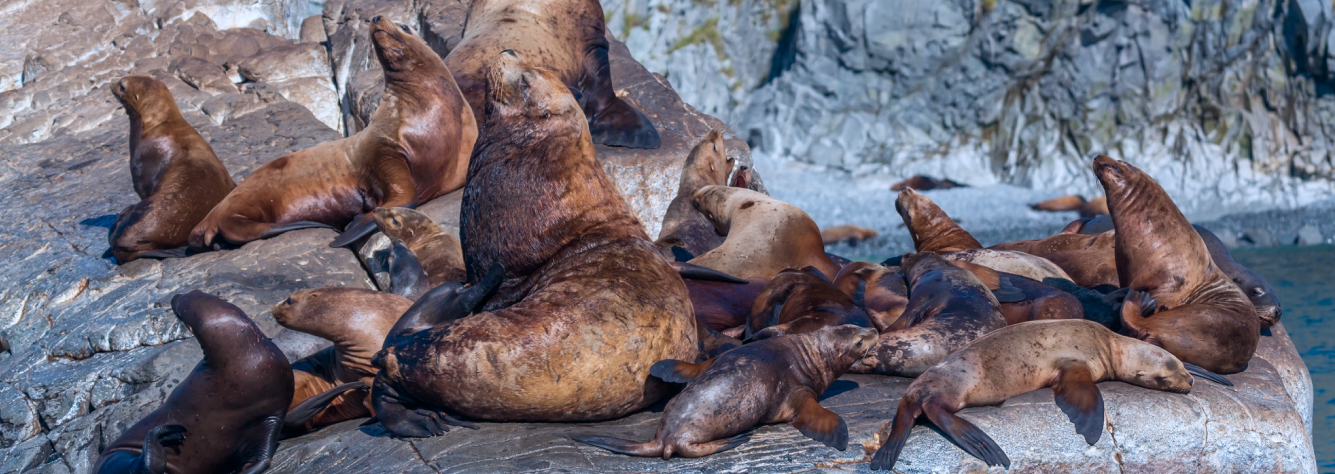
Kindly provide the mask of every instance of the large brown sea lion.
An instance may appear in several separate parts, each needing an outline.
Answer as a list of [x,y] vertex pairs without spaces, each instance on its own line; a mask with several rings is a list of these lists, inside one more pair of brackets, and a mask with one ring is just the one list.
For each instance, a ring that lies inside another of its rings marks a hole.
[[599,420],[621,416],[656,402],[668,388],[649,378],[649,366],[662,359],[693,359],[698,352],[696,328],[687,291],[677,272],[659,255],[618,191],[595,158],[593,145],[579,104],[554,72],[526,66],[516,53],[500,53],[489,73],[485,126],[469,168],[461,212],[461,234],[470,281],[483,281],[479,288],[498,287],[489,299],[465,297],[467,303],[443,310],[429,297],[457,286],[454,282],[430,291],[417,304],[432,308],[429,315],[411,319],[411,308],[387,338],[384,351],[373,361],[382,369],[373,388],[373,403],[379,420],[395,435],[417,437],[443,433],[447,412],[477,419],[549,421]]
[[680,248],[692,256],[698,256],[718,246],[724,241],[724,237],[717,233],[712,223],[693,207],[691,200],[692,193],[702,187],[710,185],[727,185],[729,175],[734,167],[734,159],[727,156],[725,144],[722,134],[716,130],[711,130],[702,140],[693,147],[684,163],[677,193],[665,212],[659,237],[655,245],[666,258],[674,259],[673,248]]
[[909,302],[907,285],[902,274],[898,273],[898,268],[890,268],[870,262],[854,262],[842,268],[833,280],[833,284],[841,291],[860,304],[878,330],[883,331],[892,325],[903,313]]
[[161,406],[127,429],[102,452],[92,472],[102,474],[140,473],[159,474],[262,472],[269,466],[293,392],[292,368],[282,353],[242,310],[216,297],[197,291],[171,298],[172,307],[178,318],[193,332],[205,356],[192,372],[174,389]]
[[167,87],[156,79],[146,76],[127,76],[112,84],[112,93],[121,103],[130,120],[130,166],[134,189],[141,201],[120,211],[109,233],[110,254],[121,264],[143,257],[184,257],[191,229],[205,217],[235,186],[227,171],[203,137],[184,119]]
[[728,236],[721,245],[689,262],[746,279],[758,277],[771,278],[786,269],[812,266],[826,275],[836,275],[839,269],[826,254],[817,225],[805,212],[795,206],[750,189],[722,186],[706,186],[695,191],[692,196],[693,205],[713,224],[718,234]]
[[1215,265],[1202,239],[1157,182],[1133,165],[1100,155],[1093,162],[1094,171],[1105,190],[1115,227],[1116,264],[1121,287],[1131,289],[1122,308],[1124,331],[1146,341],[1163,347],[1181,359],[1217,373],[1234,373],[1244,369],[1255,352],[1260,336],[1260,322],[1255,309],[1240,288]]
[[485,89],[491,64],[502,51],[514,51],[530,65],[551,71],[577,97],[594,143],[637,148],[658,148],[661,139],[652,122],[639,110],[617,95],[611,79],[604,12],[598,0],[474,0],[469,7],[462,38],[445,59],[476,116],[483,116],[486,104]]
[[787,334],[811,332],[824,327],[847,325],[855,325],[861,327],[874,327],[873,323],[862,308],[854,302],[853,298],[842,292],[822,274],[811,266],[798,270],[785,270],[774,277],[766,286],[754,301],[749,317],[745,335],[749,340],[760,340]]
[[435,287],[447,282],[463,281],[466,276],[461,244],[457,238],[446,231],[426,214],[407,208],[390,208],[382,207],[374,211],[374,218],[377,226],[392,242],[401,242],[415,256],[428,279],[428,288]]
[[1011,326],[992,332],[953,354],[919,376],[909,387],[902,398],[895,416],[878,434],[881,445],[872,458],[872,470],[892,470],[918,417],[924,415],[958,446],[990,465],[1010,466],[1010,460],[996,442],[974,425],[955,413],[966,407],[996,405],[1010,397],[1046,387],[1053,388],[1057,404],[1076,426],[1076,430],[1091,446],[1100,438],[1105,425],[1103,400],[1095,383],[1107,380],[1116,380],[1155,390],[1186,394],[1192,386],[1193,379],[1186,366],[1170,353],[1152,345],[1118,335],[1092,321],[1070,320],[1066,321],[1041,321]]
[[1115,238],[1112,232],[1090,235],[1067,233],[1061,233],[1041,239],[1011,242],[995,245],[991,249],[1000,251],[1019,252],[1043,258],[1057,265],[1068,275],[1070,280],[1083,287],[1089,288],[1102,287],[1118,287],[1119,283],[1113,249]]
[[371,211],[379,207],[412,207],[462,187],[477,132],[475,118],[441,59],[422,40],[378,16],[372,23],[372,36],[377,58],[384,72],[385,93],[367,128],[349,137],[285,155],[258,168],[228,195],[191,233],[190,245],[195,248],[210,248],[221,241],[236,245],[305,227],[348,227],[331,245],[345,246],[370,233],[374,228]]
[[901,317],[881,334],[878,344],[868,355],[850,370],[854,372],[904,376],[916,376],[954,352],[987,333],[1006,326],[1006,321],[1000,311],[997,300],[985,285],[971,273],[930,252],[920,252],[904,256],[902,267],[910,284],[910,300]]
[[574,436],[574,440],[619,453],[638,456],[697,457],[729,450],[749,440],[741,434],[760,424],[788,423],[807,436],[842,451],[848,446],[847,425],[840,416],[819,405],[817,400],[824,391],[876,343],[875,329],[846,325],[823,328],[814,332],[776,337],[738,348],[699,364],[675,360],[664,360],[654,365],[652,373],[666,381],[687,383],[686,388],[666,405],[654,439],[643,443],[602,436]]
[[981,244],[963,229],[931,200],[910,188],[905,188],[899,192],[895,205],[896,210],[901,216],[910,233],[917,251],[922,252],[947,253],[961,250],[982,248]]

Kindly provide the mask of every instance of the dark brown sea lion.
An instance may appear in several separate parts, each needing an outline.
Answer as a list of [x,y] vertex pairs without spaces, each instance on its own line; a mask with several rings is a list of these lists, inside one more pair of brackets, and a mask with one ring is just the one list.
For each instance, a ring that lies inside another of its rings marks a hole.
[[840,243],[855,243],[873,238],[879,235],[875,230],[850,224],[831,227],[821,230],[821,236],[824,244],[828,245]]
[[1108,214],[1108,209],[1106,197],[1102,196],[1096,198],[1092,200],[1086,200],[1083,196],[1075,195],[1069,195],[1048,200],[1029,206],[1035,210],[1056,212],[1061,211],[1078,211],[1080,216],[1086,218]]
[[750,314],[753,303],[770,281],[770,278],[751,278],[745,285],[725,282],[684,279],[691,299],[697,323],[714,330],[737,337],[741,336]]
[[1163,347],[1181,359],[1217,373],[1233,373],[1243,370],[1255,352],[1260,336],[1260,322],[1255,309],[1240,288],[1217,267],[1202,239],[1157,182],[1133,165],[1101,155],[1094,160],[1093,168],[1107,195],[1115,228],[1116,264],[1121,287],[1132,289],[1122,309],[1124,331],[1146,341]]
[[698,256],[720,245],[725,239],[716,232],[712,223],[693,207],[691,200],[692,193],[699,188],[710,185],[727,185],[729,175],[734,167],[734,159],[727,156],[725,144],[722,134],[716,130],[711,130],[690,152],[684,164],[676,196],[669,204],[663,219],[660,233],[655,245],[665,257],[674,258],[672,247],[684,249],[690,256]]
[[1046,387],[1053,388],[1057,404],[1076,426],[1076,430],[1091,446],[1100,438],[1105,425],[1103,400],[1095,383],[1107,380],[1117,380],[1151,389],[1186,394],[1192,387],[1193,379],[1186,366],[1170,353],[1152,345],[1116,334],[1094,322],[1075,320],[1059,321],[1040,321],[1011,326],[992,332],[951,355],[919,376],[909,387],[902,398],[895,416],[878,434],[881,445],[872,458],[872,470],[892,470],[918,417],[924,415],[958,446],[990,465],[1010,466],[1010,460],[996,442],[974,425],[955,414],[965,407],[998,405],[1010,397]]
[[895,203],[896,210],[901,216],[910,233],[917,251],[922,252],[947,253],[961,250],[982,248],[981,244],[963,229],[931,200],[910,188],[905,188],[900,191]]
[[883,331],[900,318],[909,302],[907,285],[902,274],[898,274],[898,268],[893,269],[873,263],[865,262],[853,262],[843,268],[835,277],[833,283],[838,289],[853,299],[855,303],[860,302],[862,308],[879,331]]
[[429,287],[434,287],[447,282],[462,281],[466,278],[461,244],[458,239],[446,231],[429,217],[422,213],[411,209],[394,207],[382,207],[374,211],[374,217],[377,227],[392,241],[403,243],[418,260],[428,279]]
[[826,275],[836,275],[839,269],[825,253],[817,225],[805,212],[795,206],[750,189],[722,186],[706,186],[695,191],[692,196],[693,205],[713,224],[718,234],[728,236],[721,245],[689,262],[742,278],[771,278],[786,269],[812,266]]
[[1014,274],[999,272],[987,267],[963,261],[952,261],[953,264],[972,273],[989,288],[998,299],[1001,312],[1008,325],[1029,321],[1055,319],[1081,319],[1085,316],[1080,300],[1072,295],[1035,280]]
[[195,248],[211,248],[221,240],[233,246],[305,227],[349,227],[332,245],[345,246],[370,233],[375,228],[370,212],[379,207],[414,207],[463,186],[470,154],[478,134],[474,116],[441,59],[423,41],[382,18],[375,17],[371,34],[377,57],[384,72],[385,93],[367,128],[347,138],[322,144],[275,159],[254,171],[191,232],[190,245]]
[[652,122],[639,110],[616,94],[611,80],[604,12],[598,0],[474,0],[469,7],[462,38],[445,59],[476,116],[483,116],[486,103],[485,89],[491,64],[502,51],[514,51],[533,67],[549,69],[576,96],[595,143],[636,148],[658,148],[661,139]]
[[915,377],[953,352],[987,333],[1005,326],[1006,322],[991,291],[971,273],[930,252],[920,252],[904,256],[902,267],[910,284],[910,300],[902,316],[881,334],[878,344],[868,355],[850,370],[854,372]]
[[488,282],[483,273],[505,272],[478,288],[498,287],[493,296],[451,309],[430,302],[430,295],[456,287],[455,282],[434,289],[418,301],[431,315],[415,319],[403,316],[374,362],[382,369],[372,390],[378,419],[396,436],[422,437],[444,432],[445,411],[475,419],[549,421],[598,420],[622,416],[656,402],[668,388],[649,378],[649,367],[659,359],[693,359],[698,352],[696,329],[688,293],[677,271],[655,250],[619,192],[598,163],[579,104],[554,72],[527,66],[514,52],[503,52],[490,70],[484,131],[470,163],[461,212],[461,235],[470,281]]
[[754,301],[749,317],[745,335],[750,340],[760,340],[787,334],[811,332],[823,327],[850,325],[862,327],[874,327],[873,323],[861,307],[854,302],[853,298],[842,292],[814,267],[806,267],[800,270],[785,270],[774,277]]
[[673,456],[698,457],[726,451],[746,442],[749,438],[741,434],[760,424],[789,423],[805,435],[841,451],[847,448],[847,425],[840,416],[819,405],[818,397],[876,343],[875,329],[846,325],[823,328],[814,332],[776,337],[741,347],[699,364],[675,360],[664,360],[654,365],[651,373],[665,381],[687,383],[686,388],[666,405],[654,439],[643,443],[602,436],[573,436],[573,440],[623,454],[668,459]]
[[172,297],[172,308],[179,319],[193,332],[205,356],[192,372],[174,389],[161,406],[133,425],[106,447],[92,471],[99,474],[140,473],[159,474],[261,472],[269,467],[293,392],[292,369],[282,353],[242,310],[216,297],[197,291]]
[[205,217],[236,185],[207,142],[183,117],[167,87],[156,79],[146,76],[128,76],[112,83],[112,93],[121,103],[130,120],[130,166],[134,190],[141,200],[120,212],[109,232],[110,254],[121,264],[143,257],[184,257],[191,229]]
[[911,188],[924,191],[938,189],[949,189],[957,187],[967,187],[967,186],[949,179],[938,179],[923,175],[916,175],[892,185],[890,189],[897,192],[902,190]]
[[[381,348],[388,332],[413,302],[396,295],[367,289],[349,288],[323,288],[298,291],[271,309],[277,322],[287,328],[327,339],[335,344],[292,364],[295,388],[287,421],[289,432],[303,432],[343,421],[370,416],[369,387],[378,371],[369,361]],[[311,398],[345,384],[361,382],[365,388],[348,391],[322,404],[324,408],[308,413],[298,413],[297,407]]]

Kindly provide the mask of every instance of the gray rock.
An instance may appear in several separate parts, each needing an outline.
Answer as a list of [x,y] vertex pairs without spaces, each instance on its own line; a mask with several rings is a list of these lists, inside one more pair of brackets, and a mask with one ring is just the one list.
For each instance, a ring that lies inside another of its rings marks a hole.
[[1324,243],[1325,239],[1319,230],[1315,227],[1311,225],[1305,225],[1299,229],[1295,243],[1298,245],[1318,245]]
[[1243,234],[1242,240],[1256,246],[1263,247],[1270,247],[1275,246],[1277,242],[1271,233],[1265,228],[1258,227],[1246,230]]

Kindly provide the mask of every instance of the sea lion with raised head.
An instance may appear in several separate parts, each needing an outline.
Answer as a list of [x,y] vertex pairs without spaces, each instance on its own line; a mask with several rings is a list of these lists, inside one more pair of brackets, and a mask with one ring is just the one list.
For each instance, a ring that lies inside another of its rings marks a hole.
[[178,318],[190,328],[204,353],[204,357],[191,373],[175,387],[161,406],[127,429],[102,452],[91,472],[100,474],[141,473],[157,474],[263,472],[270,464],[293,392],[292,368],[282,353],[242,310],[218,298],[198,290],[172,297],[171,306]]
[[436,288],[417,301],[435,315],[404,326],[414,311],[410,310],[386,339],[385,348],[373,361],[380,369],[371,395],[378,419],[396,436],[419,437],[440,434],[453,415],[496,421],[577,421],[616,418],[656,402],[669,388],[649,378],[649,367],[661,359],[694,359],[698,352],[697,333],[688,293],[677,271],[658,253],[599,163],[579,104],[554,72],[528,66],[511,50],[498,55],[489,73],[485,125],[470,165],[461,211],[461,237],[469,278],[479,288],[494,287],[494,294],[456,309],[442,310],[428,301],[433,292],[449,290],[456,282]]
[[718,234],[726,236],[724,242],[716,248],[696,257],[689,262],[745,279],[754,278],[771,278],[786,269],[812,266],[826,275],[836,275],[839,269],[826,254],[817,225],[805,212],[795,206],[749,189],[714,185],[698,189],[692,195],[692,203],[714,226]]
[[677,194],[669,204],[663,218],[660,234],[655,245],[666,258],[675,259],[672,248],[681,248],[688,256],[687,261],[720,245],[725,240],[704,216],[692,206],[691,196],[694,191],[707,185],[727,185],[729,175],[734,167],[734,159],[727,156],[723,135],[718,130],[711,130],[689,153],[683,166]]
[[854,302],[853,298],[843,293],[821,273],[812,267],[806,267],[800,270],[785,270],[774,277],[766,286],[754,301],[748,320],[745,335],[748,340],[760,340],[787,334],[810,332],[823,327],[849,325],[864,327],[874,327],[873,323],[862,308]]
[[665,360],[655,364],[651,371],[654,376],[670,382],[687,383],[686,388],[666,405],[654,439],[646,442],[637,442],[602,436],[573,436],[573,440],[623,454],[668,459],[673,456],[698,457],[726,451],[746,442],[749,438],[741,434],[761,424],[788,423],[810,438],[841,451],[847,448],[848,432],[844,419],[817,403],[820,395],[876,343],[876,331],[872,328],[845,325],[822,328],[814,332],[780,336],[744,346],[698,364],[675,360]]
[[134,190],[141,200],[120,212],[109,231],[110,254],[121,264],[143,257],[163,258],[185,256],[191,229],[205,217],[236,185],[205,139],[183,118],[168,88],[156,79],[146,76],[127,76],[111,84],[112,92],[130,118],[130,167]]
[[913,188],[901,189],[895,202],[895,209],[900,215],[909,231],[917,252],[932,252],[942,254],[961,250],[982,248],[981,244],[970,234],[964,230],[929,198],[916,192]]
[[441,59],[422,40],[379,16],[372,20],[371,34],[376,56],[384,72],[385,93],[366,128],[349,137],[285,155],[259,167],[214,208],[191,232],[190,246],[201,250],[220,244],[238,245],[300,228],[319,227],[347,228],[330,246],[346,246],[367,235],[375,228],[371,212],[378,207],[413,207],[462,187],[478,128],[474,116]]
[[838,289],[853,299],[865,312],[879,331],[883,331],[900,318],[909,302],[907,284],[897,268],[891,268],[868,262],[853,262],[843,268],[835,277],[833,283]]

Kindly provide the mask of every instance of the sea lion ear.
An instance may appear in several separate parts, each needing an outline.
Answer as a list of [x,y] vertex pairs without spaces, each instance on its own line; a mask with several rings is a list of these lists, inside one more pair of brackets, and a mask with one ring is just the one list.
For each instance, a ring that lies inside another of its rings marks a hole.
[[670,359],[660,361],[651,366],[649,374],[669,383],[689,383],[700,377],[708,367],[710,367],[717,358],[713,358],[694,364],[678,360]]
[[1076,361],[1069,361],[1059,367],[1059,375],[1053,387],[1056,403],[1075,425],[1077,433],[1083,436],[1089,445],[1095,445],[1100,438],[1104,428],[1104,403],[1087,364]]
[[789,423],[806,436],[841,451],[847,449],[848,431],[845,421],[837,414],[821,406],[813,395],[807,393],[802,396],[801,404],[796,410],[796,417]]

